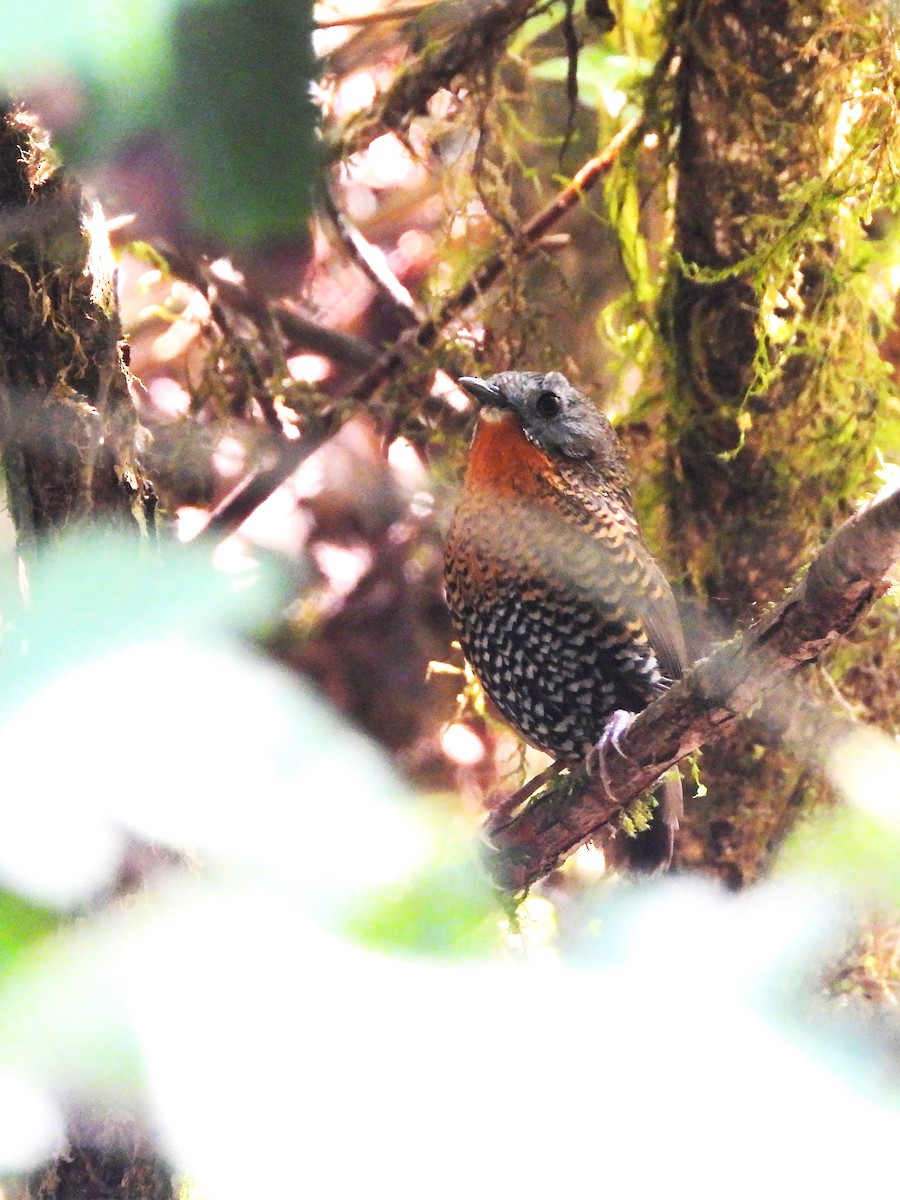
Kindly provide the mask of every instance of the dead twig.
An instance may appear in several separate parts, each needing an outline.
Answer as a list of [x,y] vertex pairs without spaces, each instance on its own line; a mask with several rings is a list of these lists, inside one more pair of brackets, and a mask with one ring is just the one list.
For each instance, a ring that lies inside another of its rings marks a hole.
[[384,252],[369,241],[346,214],[339,207],[330,189],[325,189],[324,209],[343,247],[350,258],[393,308],[401,324],[406,326],[425,319],[424,313],[405,286],[391,270]]

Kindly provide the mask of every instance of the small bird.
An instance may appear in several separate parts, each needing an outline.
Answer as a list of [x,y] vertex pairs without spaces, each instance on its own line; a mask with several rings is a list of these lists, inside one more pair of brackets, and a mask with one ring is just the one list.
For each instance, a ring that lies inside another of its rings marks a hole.
[[[509,371],[483,379],[464,377],[458,381],[480,407],[460,500],[452,522],[445,554],[446,595],[466,656],[492,703],[526,741],[568,766],[599,759],[603,778],[604,751],[617,742],[630,720],[685,672],[688,657],[673,593],[641,535],[634,509],[625,450],[607,418],[560,373]],[[636,868],[653,869],[669,865],[681,808],[681,783],[665,781],[659,815],[628,856]]]

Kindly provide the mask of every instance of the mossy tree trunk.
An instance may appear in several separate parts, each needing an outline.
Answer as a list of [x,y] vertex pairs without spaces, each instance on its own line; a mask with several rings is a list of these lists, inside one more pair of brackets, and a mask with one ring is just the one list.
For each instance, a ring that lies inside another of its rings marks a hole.
[[137,533],[152,525],[156,498],[140,464],[141,432],[129,390],[114,283],[114,269],[101,212],[85,204],[79,186],[56,168],[42,132],[8,101],[0,103],[0,440],[9,509],[15,523],[20,550],[25,554],[72,526]]
[[[129,390],[111,257],[100,210],[89,211],[77,184],[56,169],[44,136],[13,104],[0,102],[0,444],[9,510],[15,524],[20,552],[27,559],[67,530],[112,531],[137,538],[148,533],[154,524],[155,495],[140,463],[142,434]],[[102,1196],[110,1200],[169,1200],[175,1194],[171,1170],[155,1153],[141,1122],[124,1113],[95,1118],[82,1114],[70,1130],[70,1144],[58,1160],[32,1177],[5,1184],[8,1195],[23,1200],[62,1200]]]
[[[740,627],[780,595],[832,523],[848,514],[848,499],[860,495],[872,466],[882,378],[870,297],[860,285],[865,249],[865,177],[889,139],[886,113],[851,109],[867,93],[860,63],[879,69],[880,17],[827,0],[700,0],[682,9],[673,32],[678,51],[671,120],[676,178],[674,257],[662,312],[672,360],[674,481],[671,493],[671,533],[692,584],[720,632]],[[803,765],[777,751],[777,734],[761,712],[759,720],[704,752],[701,772],[709,793],[692,804],[680,852],[684,865],[704,866],[736,886],[755,878],[816,788]]]

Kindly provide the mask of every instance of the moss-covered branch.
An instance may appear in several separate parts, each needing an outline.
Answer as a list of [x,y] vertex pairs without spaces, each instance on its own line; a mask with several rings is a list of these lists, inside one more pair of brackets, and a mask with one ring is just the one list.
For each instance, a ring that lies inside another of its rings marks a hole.
[[[391,85],[370,108],[354,117],[336,140],[336,155],[344,159],[367,148],[376,137],[404,130],[414,116],[424,113],[430,99],[462,73],[483,73],[490,70],[502,52],[508,39],[526,19],[535,5],[535,0],[481,0],[460,4],[453,0],[441,0],[411,20],[407,39],[418,51],[417,57],[401,69]],[[341,57],[348,57],[346,48]]]
[[[20,552],[26,556],[67,529],[116,530],[136,535],[147,532],[155,521],[155,495],[139,461],[143,435],[131,397],[123,348],[113,268],[102,213],[85,205],[79,186],[57,169],[44,136],[22,111],[0,99],[0,441],[8,504],[16,527]],[[148,1144],[147,1134],[130,1115],[73,1121],[70,1144],[58,1159],[29,1178],[10,1183],[9,1195],[21,1200],[63,1200],[71,1196],[104,1196],[112,1200],[172,1200],[175,1189],[171,1171]],[[54,753],[53,729],[48,727],[48,753]]]
[[[886,573],[900,556],[900,487],[896,487],[853,516],[830,538],[801,581],[773,611],[699,663],[678,684],[639,715],[622,740],[623,756],[609,754],[608,765],[612,797],[596,785],[566,781],[562,787],[552,787],[516,811],[501,806],[489,819],[486,835],[488,868],[500,886],[516,892],[528,887],[619,815],[627,805],[649,789],[663,771],[701,747],[723,736],[797,670],[815,662],[836,639],[850,631],[872,602],[887,590]],[[833,737],[836,719],[826,712],[822,718]]]

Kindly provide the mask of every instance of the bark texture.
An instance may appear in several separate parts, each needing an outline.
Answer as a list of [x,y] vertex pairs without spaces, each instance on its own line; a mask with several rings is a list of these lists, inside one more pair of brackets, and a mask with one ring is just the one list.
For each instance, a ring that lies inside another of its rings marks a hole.
[[[719,628],[730,633],[779,596],[814,549],[822,532],[849,511],[848,499],[859,494],[871,462],[877,402],[864,365],[877,351],[853,285],[846,234],[851,225],[834,196],[847,181],[840,125],[864,39],[874,54],[876,26],[826,0],[698,0],[683,7],[674,35],[678,52],[675,91],[675,256],[663,316],[672,351],[675,484],[671,492],[671,533],[693,587]],[[704,800],[692,804],[680,844],[680,863],[709,870],[735,886],[755,879],[794,820],[798,798],[810,799],[806,772],[779,750],[777,739],[745,725],[703,755]]]
[[107,1117],[78,1121],[79,1129],[71,1134],[70,1144],[51,1165],[26,1178],[5,1182],[4,1189],[9,1200],[173,1200],[172,1170],[156,1156],[145,1135],[136,1123],[121,1116],[115,1118]]
[[[27,558],[47,542],[73,528],[141,535],[155,524],[155,494],[139,463],[142,435],[129,389],[112,263],[101,212],[85,205],[79,186],[57,170],[45,138],[30,118],[9,102],[0,102],[0,443],[9,509],[16,527],[20,552]],[[30,1178],[3,1184],[12,1200],[170,1200],[176,1194],[170,1168],[157,1157],[138,1121],[125,1113],[96,1118],[82,1113],[72,1125],[70,1145],[56,1161]]]
[[73,526],[136,531],[153,523],[155,494],[140,465],[141,432],[129,390],[114,284],[114,272],[101,212],[86,205],[78,185],[57,170],[43,135],[28,116],[8,102],[0,105],[0,439],[9,506],[23,554],[42,541]]

